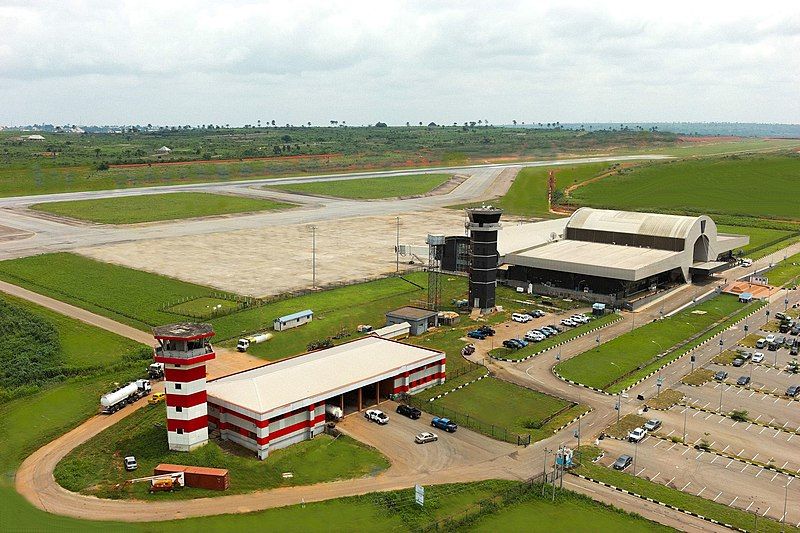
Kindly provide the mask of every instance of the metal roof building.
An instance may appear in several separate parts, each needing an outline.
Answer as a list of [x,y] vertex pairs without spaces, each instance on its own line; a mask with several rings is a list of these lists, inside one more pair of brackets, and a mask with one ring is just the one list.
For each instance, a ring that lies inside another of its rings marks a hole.
[[705,276],[726,268],[732,251],[749,243],[749,236],[718,233],[716,225],[707,215],[685,216],[584,208],[577,209],[569,218],[523,225],[513,230],[508,240],[502,231],[499,237],[499,262],[505,265],[507,282],[512,285],[525,286],[530,284],[558,294],[573,296],[588,294],[595,300],[600,295],[610,296],[603,301],[615,303],[672,283],[691,281],[692,276]]
[[222,438],[233,441],[256,452],[261,459],[271,451],[312,437],[324,430],[326,404],[339,407],[346,413],[358,411],[369,405],[377,404],[395,394],[417,392],[445,381],[445,353],[374,336],[368,336],[327,349],[309,353],[214,380],[208,383],[208,426],[219,430]]

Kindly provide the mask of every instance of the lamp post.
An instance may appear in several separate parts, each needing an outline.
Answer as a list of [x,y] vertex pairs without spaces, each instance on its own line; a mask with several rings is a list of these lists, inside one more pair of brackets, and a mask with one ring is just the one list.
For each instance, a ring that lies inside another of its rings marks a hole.
[[633,475],[636,476],[636,465],[638,453],[638,447],[639,441],[636,441],[634,445],[635,447],[634,455],[633,468]]
[[316,234],[317,226],[311,224],[310,228],[312,233],[312,288],[316,290]]
[[786,480],[785,491],[784,508],[783,515],[781,521],[782,526],[781,531],[785,533],[785,524],[787,511],[788,491],[789,482],[792,480],[787,476]]
[[400,218],[398,215],[396,218],[396,272],[399,272],[399,255],[400,233]]
[[684,414],[683,435],[683,443],[686,444],[687,433],[686,430],[687,421],[688,413],[688,406],[685,406],[684,410]]
[[722,405],[724,386],[724,382],[720,382],[720,394],[719,411],[721,414],[722,410]]

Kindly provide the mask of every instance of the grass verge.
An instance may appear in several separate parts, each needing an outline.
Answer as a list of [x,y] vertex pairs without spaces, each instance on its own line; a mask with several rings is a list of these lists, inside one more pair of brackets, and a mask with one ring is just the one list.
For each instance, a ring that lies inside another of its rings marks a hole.
[[635,414],[629,414],[622,417],[619,422],[615,422],[607,427],[604,431],[604,433],[612,437],[620,439],[626,439],[631,431],[636,428],[644,426],[642,425],[648,420],[642,416]]
[[681,378],[681,382],[689,385],[700,386],[707,382],[711,381],[714,376],[714,372],[707,369],[701,368],[694,371],[686,375]]
[[680,402],[684,397],[683,393],[673,389],[666,389],[658,395],[647,400],[645,404],[648,408],[658,410],[666,410]]
[[271,186],[265,188],[314,195],[319,195],[355,199],[377,199],[407,196],[416,196],[425,194],[447,182],[452,176],[448,174],[416,174],[412,175],[344,180],[333,180]]

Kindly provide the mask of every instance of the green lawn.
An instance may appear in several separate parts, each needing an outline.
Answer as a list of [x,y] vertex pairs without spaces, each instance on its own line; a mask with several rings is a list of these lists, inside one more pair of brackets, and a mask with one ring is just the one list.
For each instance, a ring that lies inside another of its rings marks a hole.
[[750,243],[742,249],[743,255],[753,259],[757,259],[771,253],[776,249],[786,246],[795,240],[796,231],[747,226],[738,226],[721,224],[716,227],[720,233],[729,233],[747,235],[750,237]]
[[573,203],[587,206],[636,210],[663,210],[713,214],[718,213],[751,217],[799,219],[795,197],[791,193],[796,187],[796,179],[800,172],[800,154],[757,154],[711,157],[652,163],[635,167],[576,189],[571,196]]
[[[732,507],[690,494],[619,471],[583,460],[576,472],[596,480],[605,482],[677,507],[694,512],[706,517],[749,531],[753,524],[753,514],[737,508]],[[781,525],[776,521],[766,518],[758,518],[758,531],[778,533],[781,529]],[[584,445],[580,450],[584,458],[595,457],[602,451],[598,448]],[[799,531],[796,527],[787,524],[786,531]]]
[[628,513],[593,501],[589,498],[566,492],[557,492],[555,504],[548,500],[549,492],[544,498],[534,497],[507,507],[497,514],[492,514],[478,520],[465,530],[491,533],[513,531],[527,531],[549,533],[599,532],[614,532],[623,531],[630,533],[660,531],[676,531],[671,528],[646,520],[640,516]]
[[796,285],[800,274],[800,254],[796,254],[777,263],[775,267],[763,274],[768,278],[770,285],[776,286],[791,285]]
[[32,205],[32,209],[61,216],[105,224],[128,224],[229,214],[273,210],[290,207],[292,205],[272,200],[239,196],[192,192],[181,192],[177,193],[129,196],[97,199],[41,203]]
[[[145,407],[91,439],[68,454],[58,465],[55,472],[55,479],[66,489],[104,497],[118,498],[163,499],[163,494],[149,495],[147,483],[123,485],[121,489],[115,488],[125,480],[152,474],[153,469],[160,463],[185,464],[229,469],[231,487],[225,492],[188,488],[168,496],[181,499],[218,496],[293,485],[307,485],[321,482],[375,475],[389,467],[389,461],[376,450],[363,445],[345,435],[335,438],[325,435],[270,453],[266,460],[260,461],[253,453],[231,444],[223,447],[213,440],[209,444],[190,453],[170,452],[167,445],[165,408],[163,403]],[[126,455],[135,455],[140,469],[130,474],[122,470],[120,460]],[[293,472],[294,478],[284,479],[281,474],[285,472]]]
[[649,323],[604,343],[593,349],[558,364],[555,368],[563,377],[583,384],[605,390],[622,377],[635,372],[644,370],[651,365],[659,365],[665,363],[669,357],[655,358],[658,354],[678,348],[692,336],[705,331],[719,321],[730,314],[745,308],[733,295],[721,295],[696,306],[690,307],[670,317],[657,322]]
[[325,181],[272,186],[267,188],[312,195],[319,195],[355,199],[377,199],[407,196],[414,196],[426,194],[450,179],[452,175],[446,174],[417,174],[412,175],[344,180]]
[[492,201],[492,205],[504,209],[505,214],[536,217],[550,217],[555,216],[550,213],[547,196],[548,190],[548,174],[551,169],[555,171],[557,189],[563,189],[591,178],[607,170],[612,165],[608,163],[588,163],[583,164],[555,166],[549,167],[535,167],[525,168],[520,171],[506,194],[502,197]]
[[433,402],[420,402],[421,407],[434,414],[451,418],[458,424],[466,426],[495,438],[516,442],[515,435],[531,434],[533,440],[539,440],[551,435],[553,431],[576,416],[586,411],[585,407],[495,378],[489,377],[453,392]]
[[604,326],[620,318],[617,314],[609,314],[602,317],[592,320],[588,323],[570,329],[566,329],[563,333],[546,339],[538,343],[532,342],[522,349],[513,350],[503,347],[495,348],[489,352],[493,356],[516,360],[524,358],[534,353],[542,351],[550,348],[556,344],[574,339],[588,330]]

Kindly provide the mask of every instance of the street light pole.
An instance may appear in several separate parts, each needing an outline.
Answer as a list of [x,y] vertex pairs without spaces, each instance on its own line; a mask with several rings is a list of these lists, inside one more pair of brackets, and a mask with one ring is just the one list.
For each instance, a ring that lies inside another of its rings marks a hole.
[[316,287],[316,232],[317,226],[313,225],[311,226],[312,234],[312,288],[315,289]]
[[787,476],[786,480],[785,491],[784,509],[782,519],[781,518],[782,527],[781,531],[785,533],[785,526],[787,510],[788,493],[788,489],[790,478]]
[[683,443],[686,444],[686,440],[687,436],[686,429],[688,413],[688,406],[685,406],[684,410],[684,414],[683,435]]
[[542,491],[542,495],[544,498],[545,492],[545,488],[547,484],[547,459],[549,451],[547,448],[544,448],[543,472]]
[[396,218],[396,272],[399,272],[399,255],[400,233],[400,218],[398,215]]
[[635,444],[634,460],[633,465],[633,475],[636,476],[636,465],[638,453],[638,445],[639,441],[636,441]]
[[722,410],[722,403],[724,386],[724,382],[721,382],[720,385],[720,394],[719,411],[721,414]]

